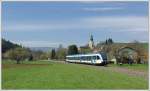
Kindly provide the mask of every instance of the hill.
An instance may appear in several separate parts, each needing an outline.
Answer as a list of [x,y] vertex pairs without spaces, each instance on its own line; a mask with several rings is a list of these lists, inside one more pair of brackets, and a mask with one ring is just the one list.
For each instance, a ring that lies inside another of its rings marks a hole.
[[7,40],[3,39],[2,40],[2,53],[7,52],[5,51],[18,47],[22,47],[20,45],[16,44],[13,43]]
[[35,51],[50,52],[52,49],[57,49],[53,47],[29,47],[30,50]]

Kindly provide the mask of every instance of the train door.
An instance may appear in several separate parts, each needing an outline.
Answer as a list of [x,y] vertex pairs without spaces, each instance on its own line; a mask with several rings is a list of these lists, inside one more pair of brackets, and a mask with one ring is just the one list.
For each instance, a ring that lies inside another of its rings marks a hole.
[[92,58],[91,62],[92,60],[92,64],[95,64],[96,60],[96,56],[91,56]]

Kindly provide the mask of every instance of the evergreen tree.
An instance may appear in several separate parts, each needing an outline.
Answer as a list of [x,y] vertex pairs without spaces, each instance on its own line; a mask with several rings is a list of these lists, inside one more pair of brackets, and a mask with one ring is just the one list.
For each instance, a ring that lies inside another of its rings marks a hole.
[[105,43],[107,46],[108,43],[107,38]]
[[113,42],[112,38],[109,38],[108,40],[107,38],[105,43],[106,45],[109,44],[113,44]]
[[21,47],[21,46],[13,43],[2,38],[2,53],[4,53],[9,50],[12,49],[19,47]]
[[29,61],[32,61],[33,60],[33,56],[34,55],[30,54],[29,59]]
[[51,59],[55,59],[56,58],[56,54],[55,49],[52,49],[51,54]]

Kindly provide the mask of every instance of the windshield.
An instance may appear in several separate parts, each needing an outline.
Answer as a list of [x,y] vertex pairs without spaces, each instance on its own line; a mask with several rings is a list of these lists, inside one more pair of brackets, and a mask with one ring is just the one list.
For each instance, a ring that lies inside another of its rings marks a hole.
[[100,53],[103,59],[103,60],[107,60],[107,56],[106,53]]

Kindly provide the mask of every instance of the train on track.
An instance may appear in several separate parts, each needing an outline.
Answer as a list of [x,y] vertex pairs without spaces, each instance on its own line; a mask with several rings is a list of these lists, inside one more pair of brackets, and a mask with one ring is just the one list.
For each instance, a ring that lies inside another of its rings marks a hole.
[[91,64],[100,65],[104,65],[108,64],[107,56],[106,53],[100,52],[101,53],[97,53],[83,54],[69,55],[66,56],[66,60],[67,62],[78,63],[84,63]]

